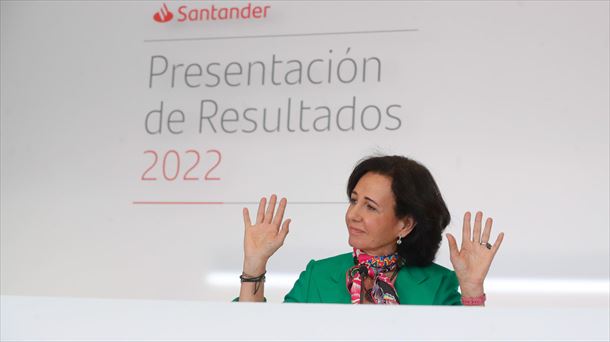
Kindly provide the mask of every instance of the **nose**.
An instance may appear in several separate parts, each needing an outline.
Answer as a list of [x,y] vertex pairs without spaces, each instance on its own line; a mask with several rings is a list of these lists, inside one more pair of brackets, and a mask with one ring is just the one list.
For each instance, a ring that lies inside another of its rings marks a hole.
[[348,222],[352,221],[355,222],[359,222],[362,218],[360,214],[359,209],[357,205],[349,205],[348,209],[347,210],[346,216],[348,220]]

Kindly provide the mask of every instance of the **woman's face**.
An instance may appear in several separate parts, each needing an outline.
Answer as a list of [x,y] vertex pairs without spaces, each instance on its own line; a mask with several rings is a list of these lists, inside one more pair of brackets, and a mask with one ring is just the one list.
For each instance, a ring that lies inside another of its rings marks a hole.
[[348,229],[350,246],[360,249],[370,255],[386,255],[394,253],[397,247],[396,243],[398,236],[405,237],[410,231],[413,225],[411,220],[399,220],[395,214],[395,201],[391,186],[392,181],[390,177],[369,172],[362,176],[354,188],[350,197],[350,203],[345,218]]

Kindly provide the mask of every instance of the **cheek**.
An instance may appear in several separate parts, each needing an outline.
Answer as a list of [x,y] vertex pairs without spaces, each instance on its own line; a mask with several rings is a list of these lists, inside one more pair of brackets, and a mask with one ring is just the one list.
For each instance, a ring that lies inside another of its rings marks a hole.
[[393,235],[392,226],[388,224],[387,220],[385,220],[381,217],[376,216],[374,217],[369,217],[366,223],[368,228],[368,231],[372,234],[371,238],[377,241],[384,241],[390,239]]

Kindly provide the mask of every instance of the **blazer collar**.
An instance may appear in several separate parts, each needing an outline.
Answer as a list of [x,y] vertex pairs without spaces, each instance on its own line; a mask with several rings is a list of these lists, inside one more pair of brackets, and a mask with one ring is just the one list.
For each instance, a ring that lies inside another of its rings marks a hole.
[[418,267],[410,267],[406,266],[401,268],[397,276],[397,281],[404,282],[410,282],[417,285],[422,283],[428,279],[428,274]]
[[[418,285],[422,283],[427,279],[428,279],[428,275],[421,268],[417,267],[411,267],[405,266],[400,269],[397,276],[396,280],[396,284],[402,288],[403,283],[405,286],[414,285]],[[343,271],[333,272],[331,278],[333,282],[345,282],[347,270],[353,266],[353,259],[349,258],[349,263],[342,264]]]

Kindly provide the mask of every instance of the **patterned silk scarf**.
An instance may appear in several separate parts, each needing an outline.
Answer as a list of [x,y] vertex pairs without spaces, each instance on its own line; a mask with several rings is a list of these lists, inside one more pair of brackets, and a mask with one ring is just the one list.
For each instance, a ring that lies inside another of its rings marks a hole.
[[[351,295],[352,304],[362,304],[366,303],[379,304],[399,304],[398,297],[394,285],[395,277],[400,266],[398,252],[392,255],[382,256],[371,256],[366,254],[358,249],[354,248],[353,256],[355,266],[351,267],[347,272],[346,277],[347,288]],[[371,289],[366,289],[363,285],[367,278],[372,279],[373,285]],[[386,276],[391,272],[393,272],[391,277]]]

